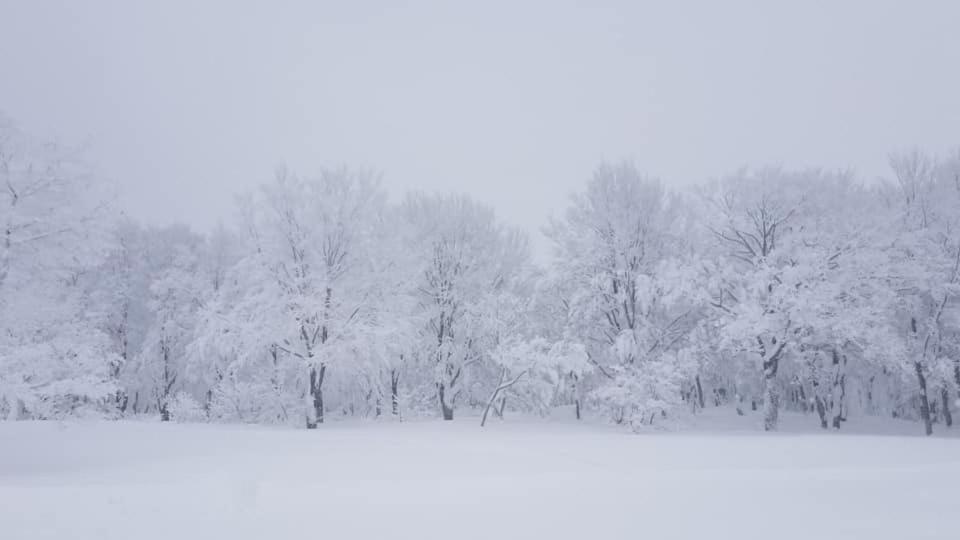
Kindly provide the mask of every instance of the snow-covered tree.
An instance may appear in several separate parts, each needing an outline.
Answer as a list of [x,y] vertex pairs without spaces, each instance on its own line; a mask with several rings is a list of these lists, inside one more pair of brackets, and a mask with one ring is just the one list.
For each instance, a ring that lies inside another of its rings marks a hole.
[[940,163],[918,151],[892,155],[890,162],[895,178],[891,208],[895,221],[894,240],[887,247],[891,265],[891,284],[898,292],[900,317],[896,320],[904,338],[902,366],[913,372],[916,381],[920,417],[929,436],[933,429],[933,410],[936,406],[936,392],[941,394],[942,406],[949,415],[949,401],[945,395],[952,378],[956,384],[957,359],[949,359],[947,342],[956,331],[956,327],[951,328],[960,297],[960,158]]
[[254,288],[255,293],[266,287],[273,292],[257,295],[263,302],[258,312],[264,326],[276,330],[269,343],[280,353],[296,358],[302,365],[302,383],[309,405],[306,409],[306,427],[315,429],[324,419],[324,385],[328,370],[336,362],[350,356],[370,306],[367,260],[376,255],[370,251],[376,234],[375,219],[384,204],[377,182],[370,174],[343,169],[323,170],[315,179],[305,179],[280,170],[273,182],[262,186],[246,203],[242,209],[249,238],[251,264],[262,268],[253,275],[270,282]]
[[483,321],[489,341],[485,358],[492,374],[489,394],[481,420],[481,426],[485,425],[489,414],[492,409],[502,418],[508,397],[514,402],[520,402],[526,410],[545,412],[553,405],[558,394],[562,392],[565,381],[571,377],[582,378],[592,367],[587,360],[586,351],[582,344],[565,340],[552,340],[537,334],[537,325],[532,323],[535,303],[531,296],[522,297],[507,291],[487,297],[482,303],[483,309],[478,312]]
[[421,360],[431,368],[436,401],[444,420],[452,420],[457,401],[469,385],[470,369],[483,359],[483,341],[487,338],[480,320],[471,310],[478,307],[486,296],[512,287],[530,257],[526,238],[516,231],[497,223],[492,210],[463,196],[431,196],[412,193],[403,203],[403,215],[414,231],[411,248],[417,251],[416,263],[420,277],[416,284],[420,313],[426,325],[422,333]]
[[708,198],[713,212],[707,219],[721,257],[713,276],[712,297],[723,327],[723,345],[734,353],[754,356],[760,369],[765,430],[776,429],[783,390],[779,374],[786,363],[796,364],[824,351],[832,358],[850,347],[863,351],[868,333],[882,323],[883,314],[872,308],[882,299],[878,287],[883,276],[876,269],[875,230],[863,219],[869,198],[865,190],[845,174],[816,171],[789,172],[778,169],[763,169],[753,172],[744,170],[712,185]]
[[569,333],[587,346],[587,351],[600,376],[594,397],[619,422],[645,422],[679,404],[681,382],[689,373],[688,367],[677,361],[677,349],[697,318],[698,304],[689,282],[690,272],[679,272],[670,261],[683,255],[683,240],[677,233],[685,226],[673,199],[659,181],[643,177],[632,164],[602,165],[598,168],[584,193],[575,195],[562,219],[553,220],[547,232],[555,247],[555,267],[566,293],[571,325]]
[[159,413],[163,422],[170,419],[169,403],[175,394],[185,389],[186,361],[186,350],[193,336],[196,315],[203,299],[203,285],[199,268],[200,238],[182,228],[173,228],[157,232],[154,237],[153,256],[162,255],[165,262],[157,265],[149,285],[149,294],[147,304],[151,318],[135,361],[131,374],[136,382],[136,388]]
[[635,428],[733,402],[739,415],[762,408],[762,428],[776,430],[781,410],[803,413],[824,428],[840,428],[849,417],[865,414],[920,420],[929,435],[938,421],[951,426],[960,383],[960,154],[937,160],[916,150],[892,155],[892,182],[863,185],[849,171],[746,169],[691,189],[672,192],[628,163],[603,164],[545,232],[555,255],[543,268],[533,265],[525,235],[499,222],[491,209],[465,196],[412,193],[390,204],[373,174],[342,168],[303,178],[281,169],[273,180],[240,198],[238,223],[199,234],[182,225],[150,227],[110,211],[109,197],[75,150],[36,139],[0,118],[0,417],[50,418],[91,413],[100,415],[157,414],[162,420],[303,423],[315,429],[330,413],[371,417],[434,414],[450,421],[459,407],[503,416],[505,411],[545,413],[555,406],[572,406],[578,420],[585,408]]
[[104,256],[110,242],[104,225],[108,199],[103,184],[97,181],[76,150],[37,139],[19,130],[11,121],[0,115],[0,412],[7,418],[47,418],[90,409],[103,410],[115,389],[110,371],[119,361],[109,348],[109,339],[95,324],[94,306],[83,285],[86,273]]

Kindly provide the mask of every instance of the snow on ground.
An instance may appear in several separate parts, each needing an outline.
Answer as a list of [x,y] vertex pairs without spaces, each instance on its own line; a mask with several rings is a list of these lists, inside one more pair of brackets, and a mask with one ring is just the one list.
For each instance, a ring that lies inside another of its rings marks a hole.
[[[359,539],[414,538],[419,540],[492,538],[607,539],[886,539],[957,538],[957,488],[960,484],[960,439],[788,432],[801,424],[788,416],[787,433],[767,434],[752,432],[752,421],[714,410],[728,419],[728,432],[629,434],[608,426],[524,421],[496,422],[481,430],[472,417],[459,422],[419,421],[402,423],[332,422],[315,431],[247,426],[161,424],[156,422],[0,423],[0,538],[5,540],[62,539]],[[897,431],[917,424],[889,424]]]

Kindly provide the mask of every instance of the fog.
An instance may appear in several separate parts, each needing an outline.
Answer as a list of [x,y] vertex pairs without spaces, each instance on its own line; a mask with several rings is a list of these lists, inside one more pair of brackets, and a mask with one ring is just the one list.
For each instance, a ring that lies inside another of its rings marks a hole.
[[0,535],[3,539],[434,538],[877,540],[956,537],[960,458],[960,308],[960,1],[484,1],[480,2],[160,0],[0,0]]
[[409,188],[462,191],[495,206],[500,216],[536,234],[550,212],[557,212],[602,159],[626,159],[671,185],[685,185],[747,165],[851,167],[868,179],[885,173],[887,152],[914,144],[939,152],[956,143],[960,88],[960,4],[953,2],[810,2],[771,6],[769,2],[510,2],[68,2],[0,0],[0,109],[31,131],[89,144],[88,157],[121,187],[121,204],[135,217],[153,223],[187,221],[202,231],[233,214],[233,193],[268,179],[281,163],[307,174],[325,164],[346,164],[378,170],[392,194]]

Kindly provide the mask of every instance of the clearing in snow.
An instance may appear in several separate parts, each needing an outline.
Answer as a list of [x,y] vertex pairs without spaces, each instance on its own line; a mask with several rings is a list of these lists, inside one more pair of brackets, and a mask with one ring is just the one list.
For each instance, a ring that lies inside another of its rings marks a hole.
[[719,539],[887,539],[956,538],[956,491],[960,481],[960,443],[957,439],[827,433],[628,434],[609,427],[521,421],[497,422],[481,430],[472,417],[454,422],[418,421],[406,423],[332,422],[315,431],[249,426],[163,424],[152,422],[0,422],[0,537],[6,540],[74,539],[277,539],[292,538],[381,539],[388,538],[445,539],[538,538],[561,539],[676,538]]

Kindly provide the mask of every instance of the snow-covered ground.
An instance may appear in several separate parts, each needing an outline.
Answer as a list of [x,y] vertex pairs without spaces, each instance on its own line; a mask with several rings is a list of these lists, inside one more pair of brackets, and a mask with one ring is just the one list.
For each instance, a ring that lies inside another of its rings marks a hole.
[[[63,539],[387,539],[641,539],[884,539],[957,538],[960,439],[909,436],[790,432],[811,421],[786,418],[786,432],[771,434],[749,432],[751,420],[729,416],[725,431],[632,435],[607,426],[525,421],[495,422],[481,430],[473,418],[451,423],[424,420],[402,423],[332,422],[315,431],[245,426],[159,424],[155,422],[0,423],[0,537],[4,540]],[[919,432],[917,424],[888,424],[884,431]]]

